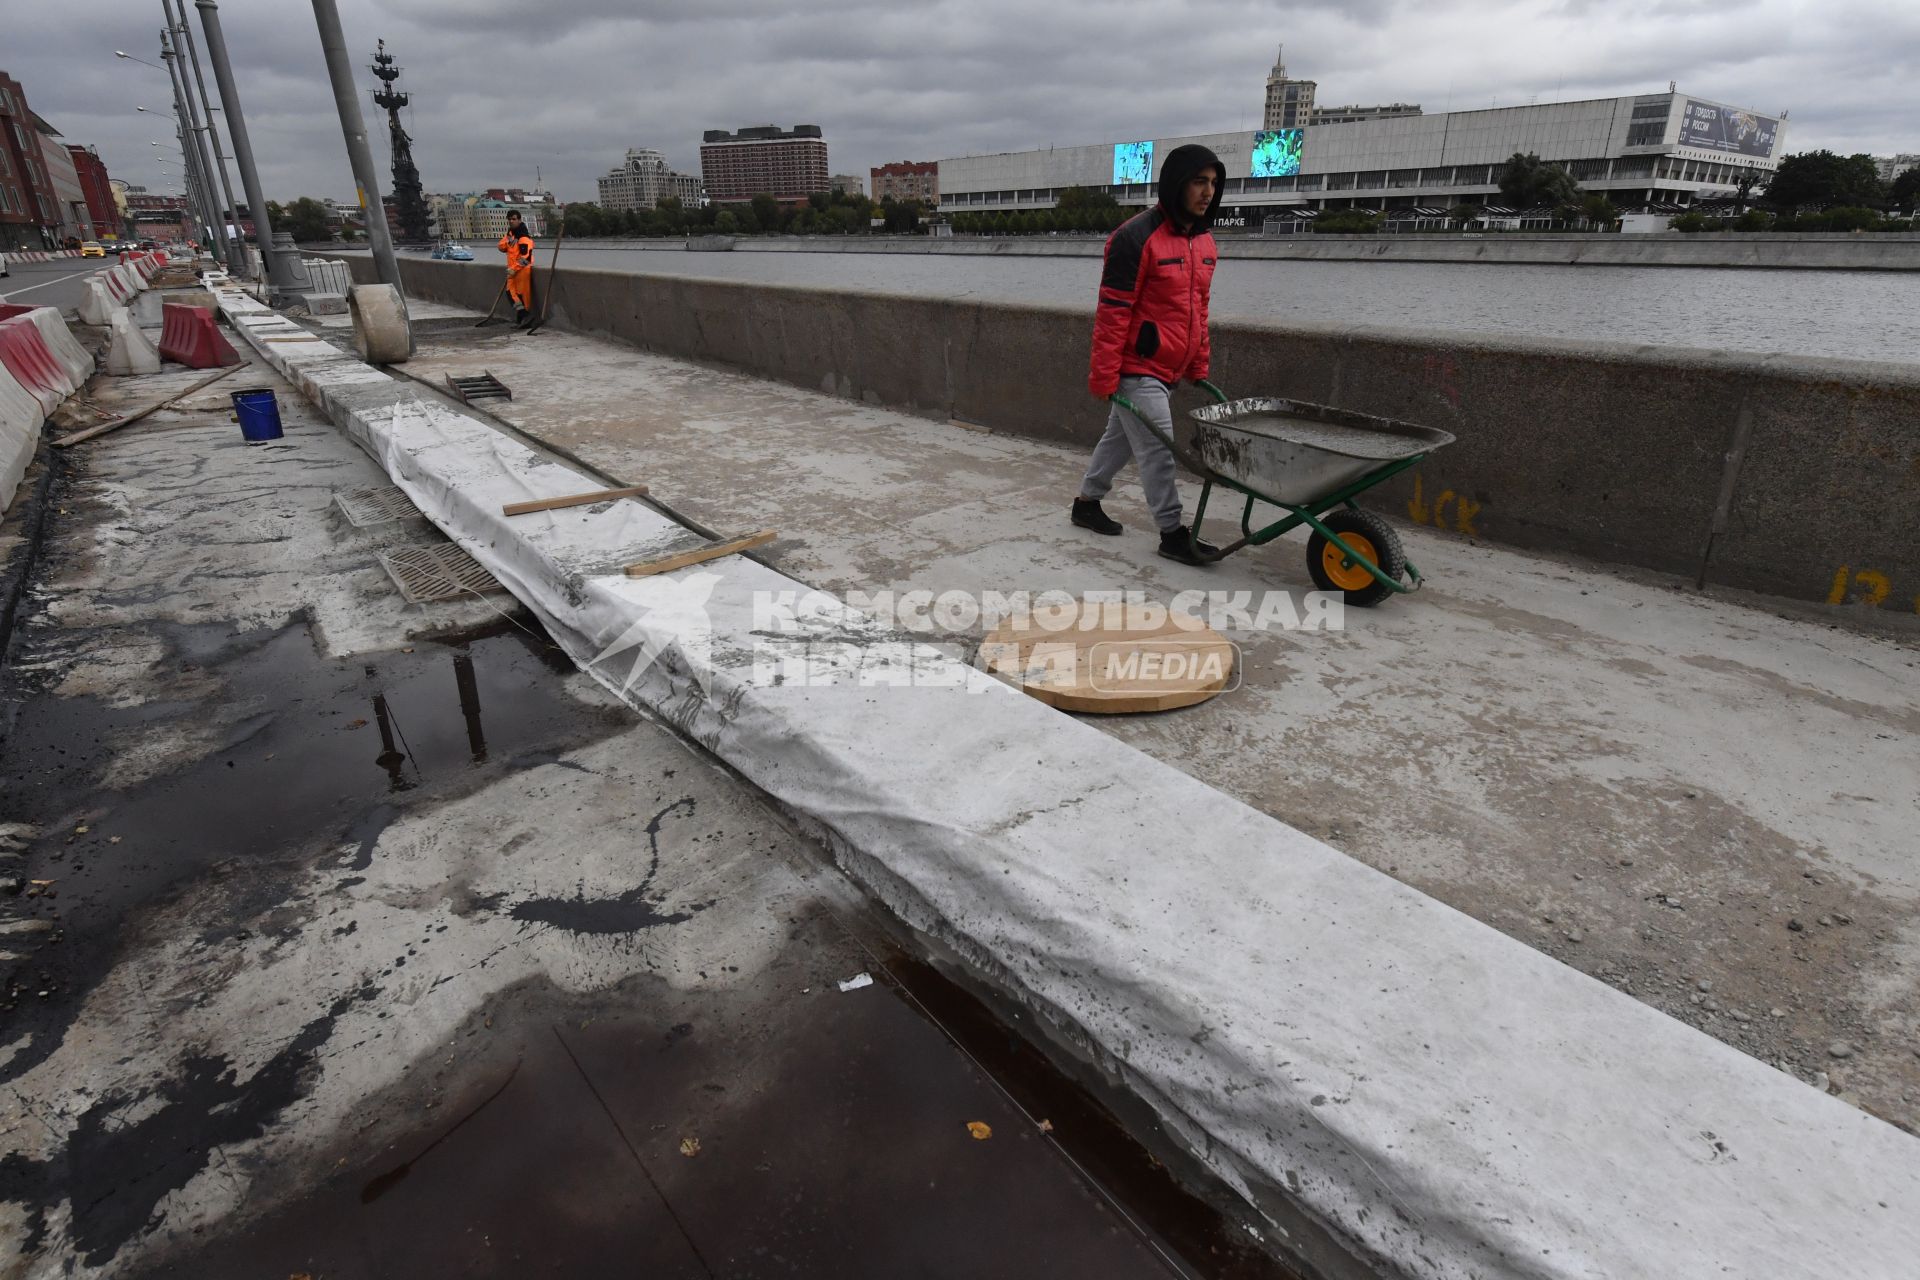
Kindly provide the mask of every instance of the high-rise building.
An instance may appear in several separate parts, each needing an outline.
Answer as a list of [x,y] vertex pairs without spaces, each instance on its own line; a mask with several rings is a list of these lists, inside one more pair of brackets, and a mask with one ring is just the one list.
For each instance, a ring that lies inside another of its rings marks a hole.
[[808,195],[829,190],[828,148],[819,125],[798,124],[788,131],[771,124],[744,128],[737,131],[709,130],[702,135],[701,166],[707,198],[716,203],[748,202],[757,194],[768,194],[783,202],[803,201]]
[[881,201],[891,198],[898,201],[915,200],[930,208],[939,203],[939,189],[938,162],[894,162],[870,169],[874,198]]
[[602,209],[619,212],[656,209],[661,199],[676,198],[684,209],[698,208],[702,197],[702,180],[698,177],[673,171],[660,151],[649,148],[629,148],[623,162],[598,180],[599,204]]
[[19,83],[0,70],[0,249],[45,248],[55,243],[61,219],[51,177],[40,154],[38,125]]
[[[84,191],[71,155],[56,129],[37,114],[32,116],[40,157],[54,192],[58,222],[55,233],[60,242],[93,238],[96,234]],[[117,234],[118,229],[110,226],[101,232]]]
[[1263,129],[1272,130],[1304,127],[1310,122],[1317,85],[1316,81],[1289,79],[1284,62],[1284,45],[1281,45],[1266,84]]
[[1314,125],[1371,121],[1380,119],[1423,115],[1422,107],[1418,104],[1394,103],[1382,105],[1362,106],[1356,105],[1325,108],[1315,107],[1311,112],[1307,123]]
[[90,218],[95,228],[94,237],[122,229],[123,221],[116,206],[110,177],[104,164],[91,148],[69,144],[67,150],[85,196]]
[[830,182],[830,190],[836,194],[845,194],[855,196],[864,196],[866,192],[866,182],[857,174],[832,175]]

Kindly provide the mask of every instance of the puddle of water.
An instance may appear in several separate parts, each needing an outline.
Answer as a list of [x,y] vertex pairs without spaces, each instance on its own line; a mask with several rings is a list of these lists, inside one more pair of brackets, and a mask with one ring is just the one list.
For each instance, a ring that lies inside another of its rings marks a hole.
[[[288,875],[328,848],[342,848],[342,876],[367,869],[381,831],[408,811],[472,792],[512,770],[539,763],[631,726],[626,708],[582,704],[565,691],[557,674],[571,669],[555,648],[512,627],[457,643],[418,642],[411,654],[395,651],[343,661],[322,659],[304,625],[235,638],[218,626],[161,629],[177,662],[218,679],[219,691],[205,703],[152,703],[116,710],[93,698],[64,698],[23,690],[0,766],[8,819],[36,824],[43,833],[28,855],[31,877],[53,880],[56,895],[18,904],[58,923],[59,946],[40,948],[0,1004],[21,1004],[13,1021],[37,1024],[32,1044],[0,1069],[0,1080],[17,1077],[57,1045],[65,1018],[103,973],[127,921],[221,866],[219,891],[235,900],[235,918],[250,918],[283,900]],[[111,762],[139,736],[225,719],[218,749],[182,768],[124,790],[115,788]],[[67,645],[73,636],[55,633],[47,639]]]

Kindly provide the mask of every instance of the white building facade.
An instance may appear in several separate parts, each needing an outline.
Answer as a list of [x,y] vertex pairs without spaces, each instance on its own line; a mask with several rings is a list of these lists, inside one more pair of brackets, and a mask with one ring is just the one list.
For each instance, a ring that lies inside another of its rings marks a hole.
[[1076,186],[1107,192],[1126,205],[1152,204],[1161,160],[1177,146],[1195,142],[1215,151],[1227,168],[1221,225],[1255,225],[1270,213],[1294,210],[1445,208],[1455,204],[1498,204],[1500,171],[1516,151],[1563,165],[1585,191],[1607,195],[1618,207],[1675,207],[1734,194],[1742,174],[1757,171],[1763,183],[1783,154],[1784,120],[1675,91],[1519,107],[1378,118],[1281,130],[1213,134],[952,158],[938,161],[943,212],[1051,208],[1063,189]]
[[599,204],[602,209],[619,212],[656,209],[661,199],[676,198],[684,208],[698,208],[702,202],[703,188],[701,177],[675,172],[659,151],[649,148],[631,148],[626,153],[623,163],[598,180]]

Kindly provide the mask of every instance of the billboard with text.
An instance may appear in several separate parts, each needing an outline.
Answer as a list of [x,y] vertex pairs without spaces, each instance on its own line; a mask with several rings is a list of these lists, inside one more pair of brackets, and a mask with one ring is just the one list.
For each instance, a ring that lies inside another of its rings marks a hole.
[[1758,158],[1769,158],[1773,151],[1778,123],[1776,119],[1717,104],[1688,99],[1682,119],[1678,145],[1707,151]]

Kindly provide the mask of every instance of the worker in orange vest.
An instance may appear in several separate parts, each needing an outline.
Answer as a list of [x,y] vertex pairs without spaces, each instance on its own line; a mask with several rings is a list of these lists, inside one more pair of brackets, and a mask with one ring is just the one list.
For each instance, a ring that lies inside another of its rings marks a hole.
[[506,288],[516,308],[515,326],[524,326],[531,317],[532,297],[531,283],[534,252],[534,242],[517,209],[508,212],[508,229],[498,242],[498,248],[507,255],[507,269]]

